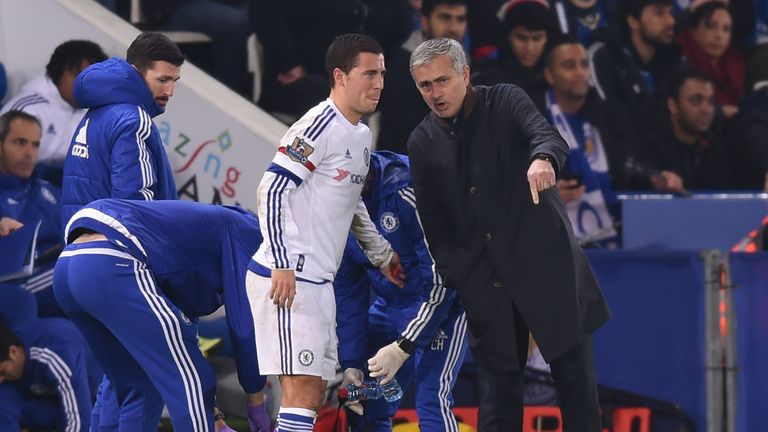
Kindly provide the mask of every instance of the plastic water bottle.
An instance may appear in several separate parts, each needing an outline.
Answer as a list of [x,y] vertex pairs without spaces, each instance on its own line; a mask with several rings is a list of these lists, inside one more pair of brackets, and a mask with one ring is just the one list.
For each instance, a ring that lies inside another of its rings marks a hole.
[[390,382],[382,385],[380,382],[381,378],[374,381],[365,381],[362,386],[358,387],[353,384],[349,384],[346,388],[339,389],[339,398],[351,401],[356,401],[378,399],[383,397],[388,402],[393,402],[402,398],[403,394],[402,390],[397,380],[393,378]]

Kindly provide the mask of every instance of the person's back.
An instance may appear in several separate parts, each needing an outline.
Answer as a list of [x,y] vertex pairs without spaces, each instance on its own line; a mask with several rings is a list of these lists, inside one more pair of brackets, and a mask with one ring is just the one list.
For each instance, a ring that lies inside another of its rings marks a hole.
[[254,322],[245,292],[246,265],[262,239],[256,218],[241,209],[177,200],[146,201],[106,199],[88,204],[72,217],[66,231],[67,245],[57,263],[54,275],[55,294],[62,308],[84,334],[106,374],[111,389],[105,394],[103,385],[99,397],[100,412],[94,414],[94,421],[103,427],[118,423],[121,430],[153,427],[159,419],[163,401],[167,404],[175,430],[197,430],[204,423],[212,424],[215,378],[197,346],[196,318],[213,312],[226,303],[228,325],[237,361],[239,379],[248,394],[260,393],[265,382],[256,369],[256,347],[253,335]]
[[24,353],[23,372],[17,379],[1,376],[0,391],[0,431],[17,432],[20,424],[32,430],[57,430],[88,431],[91,408],[97,382],[101,372],[84,338],[70,321],[58,318],[47,318],[34,320],[14,327],[12,331],[20,339]]
[[160,287],[179,308],[190,317],[195,317],[210,314],[223,304],[216,290],[222,288],[222,274],[237,269],[240,279],[244,279],[247,263],[262,241],[259,225],[255,217],[240,208],[205,205],[188,201],[166,200],[153,202],[129,200],[103,199],[89,204],[73,216],[66,230],[67,237],[72,238],[82,229],[90,230],[104,234],[110,241],[124,244],[131,254],[148,264]]

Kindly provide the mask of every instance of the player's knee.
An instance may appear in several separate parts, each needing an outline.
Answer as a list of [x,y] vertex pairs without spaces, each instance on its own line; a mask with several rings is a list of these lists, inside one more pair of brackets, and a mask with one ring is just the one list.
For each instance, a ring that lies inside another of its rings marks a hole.
[[286,407],[293,407],[309,409],[318,412],[321,407],[325,394],[326,382],[319,377],[304,375],[296,375],[294,376],[281,376],[280,381],[282,389],[282,401],[281,406]]

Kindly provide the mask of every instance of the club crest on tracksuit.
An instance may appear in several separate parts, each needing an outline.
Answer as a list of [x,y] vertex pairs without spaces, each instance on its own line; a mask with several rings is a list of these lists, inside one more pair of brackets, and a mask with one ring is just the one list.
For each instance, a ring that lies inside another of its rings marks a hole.
[[395,232],[399,226],[399,219],[391,212],[386,212],[381,215],[380,221],[380,225],[383,230],[389,233]]

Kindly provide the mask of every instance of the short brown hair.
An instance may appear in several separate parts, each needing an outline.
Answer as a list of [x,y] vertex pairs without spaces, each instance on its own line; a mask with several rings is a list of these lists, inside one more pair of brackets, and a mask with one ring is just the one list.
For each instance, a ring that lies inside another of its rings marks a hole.
[[126,61],[140,69],[146,69],[151,68],[154,61],[165,61],[179,67],[185,62],[185,57],[177,45],[161,33],[147,32],[141,34],[132,42],[127,51],[126,57]]
[[4,141],[8,134],[10,129],[10,125],[12,121],[16,119],[20,119],[36,123],[42,130],[42,126],[38,118],[30,114],[23,111],[17,110],[10,110],[0,116],[0,144]]
[[376,40],[369,36],[355,33],[350,33],[336,37],[327,50],[325,63],[331,87],[335,86],[333,71],[338,68],[347,74],[357,65],[359,54],[364,52],[375,54],[383,54],[383,50],[380,44]]

